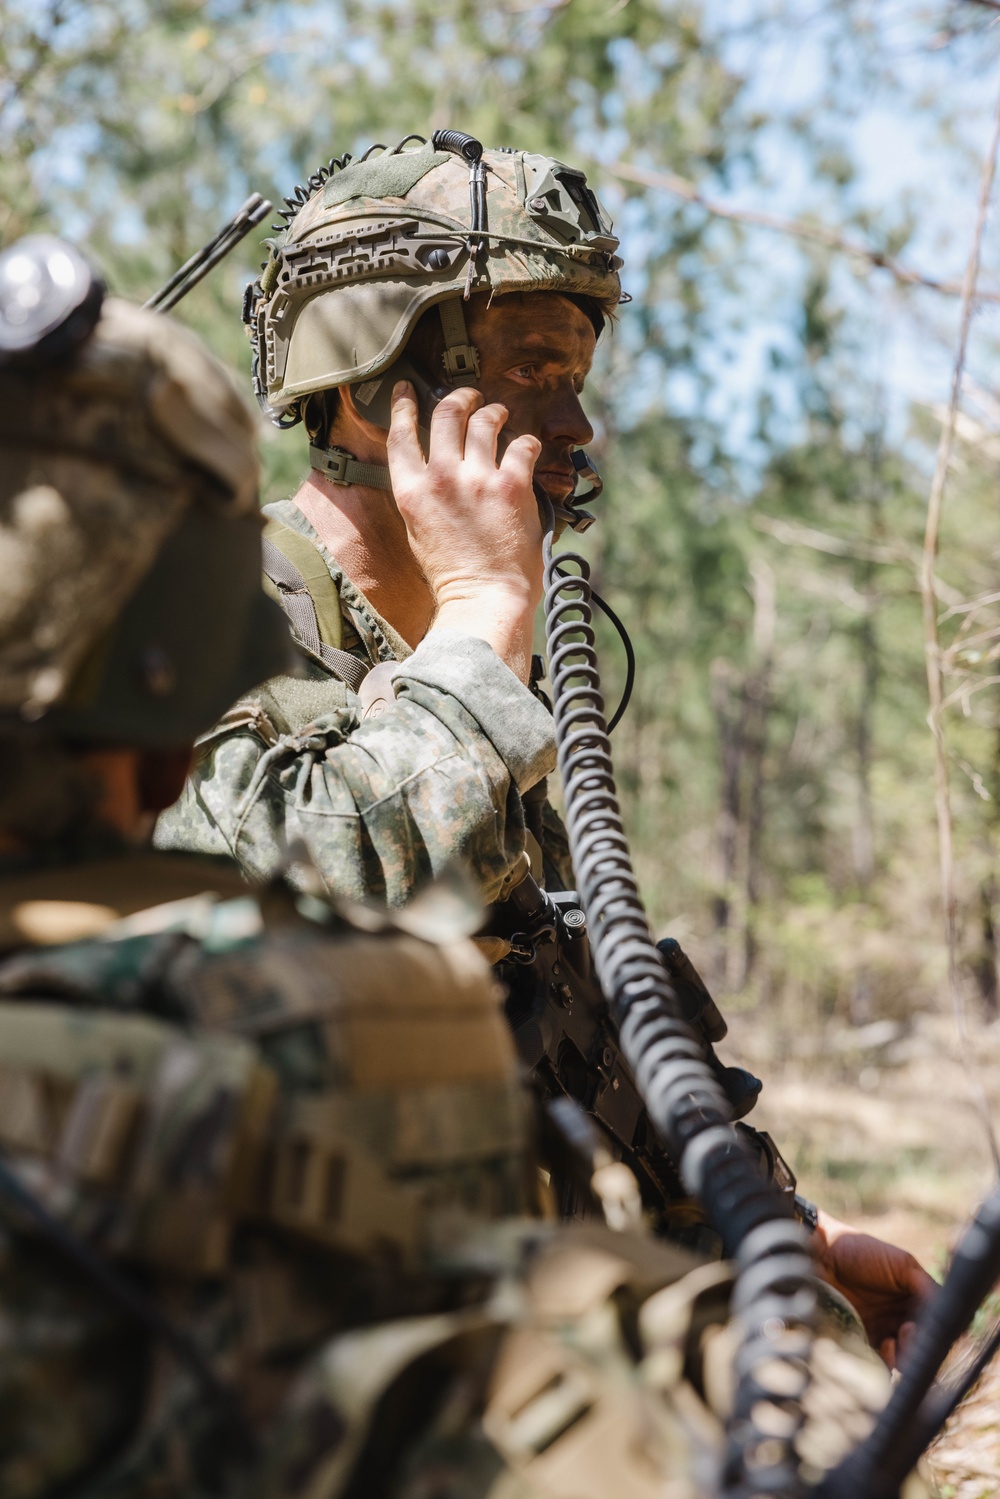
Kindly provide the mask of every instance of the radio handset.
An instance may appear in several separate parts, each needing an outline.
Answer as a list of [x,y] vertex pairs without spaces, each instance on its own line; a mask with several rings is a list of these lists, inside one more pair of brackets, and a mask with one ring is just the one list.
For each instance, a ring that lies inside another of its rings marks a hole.
[[418,409],[418,435],[424,455],[428,456],[430,418],[435,407],[449,392],[450,386],[433,383],[428,375],[406,357],[401,357],[382,373],[367,380],[353,383],[350,387],[358,412],[378,426],[388,430],[391,422],[391,402],[393,389],[399,381],[409,381],[415,389]]

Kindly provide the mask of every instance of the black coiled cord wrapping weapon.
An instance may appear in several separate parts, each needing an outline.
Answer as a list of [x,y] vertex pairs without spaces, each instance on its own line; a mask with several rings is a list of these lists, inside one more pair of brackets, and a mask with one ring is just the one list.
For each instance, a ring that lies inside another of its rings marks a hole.
[[677,1162],[687,1189],[698,1196],[738,1269],[733,1306],[743,1332],[735,1363],[737,1382],[721,1490],[733,1499],[756,1495],[798,1499],[806,1492],[794,1444],[802,1424],[816,1309],[813,1269],[805,1231],[792,1217],[789,1203],[773,1183],[766,1181],[732,1128],[732,1110],[694,1030],[683,1020],[660,955],[653,942],[632,867],[616,793],[591,619],[589,565],[578,553],[553,554],[551,507],[544,543],[545,577],[544,607],[559,767],[564,788],[570,850],[590,931],[595,971],[619,1030],[622,1052],[634,1073],[653,1125]]

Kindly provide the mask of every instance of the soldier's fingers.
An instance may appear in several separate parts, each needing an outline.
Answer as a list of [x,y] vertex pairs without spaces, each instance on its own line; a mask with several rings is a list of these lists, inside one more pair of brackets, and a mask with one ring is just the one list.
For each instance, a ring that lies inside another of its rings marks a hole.
[[914,1260],[910,1266],[907,1281],[907,1288],[917,1304],[921,1304],[934,1296],[939,1288],[937,1283],[923,1268],[918,1261]]
[[430,427],[430,457],[432,462],[439,457],[446,462],[460,461],[464,455],[467,425],[472,412],[482,405],[483,398],[480,392],[471,387],[462,387],[450,393],[438,404],[432,415]]
[[418,410],[413,385],[406,381],[401,381],[394,386],[391,405],[391,417],[387,445],[388,465],[393,486],[401,485],[408,479],[422,472],[425,466],[418,435]]
[[507,447],[500,464],[501,472],[516,482],[530,489],[532,483],[534,468],[542,449],[542,444],[535,436],[523,434],[512,441]]
[[473,412],[469,418],[465,440],[465,459],[474,459],[494,467],[497,461],[497,450],[499,434],[509,415],[508,409],[500,403],[492,403]]
[[897,1357],[901,1360],[907,1357],[911,1344],[916,1332],[916,1321],[906,1321],[900,1326],[897,1336],[897,1347],[896,1351]]

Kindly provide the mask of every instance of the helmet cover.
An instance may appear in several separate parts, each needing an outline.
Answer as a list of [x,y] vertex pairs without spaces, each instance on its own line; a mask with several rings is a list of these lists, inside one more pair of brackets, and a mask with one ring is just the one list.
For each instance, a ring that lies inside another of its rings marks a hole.
[[580,171],[535,153],[478,149],[481,212],[477,212],[475,186],[470,194],[471,155],[437,147],[443,136],[472,141],[456,132],[440,131],[430,141],[406,150],[407,142],[380,155],[329,163],[289,200],[288,227],[273,244],[260,280],[248,289],[245,317],[255,352],[254,379],[258,400],[280,427],[299,421],[304,397],[384,372],[405,346],[419,317],[429,306],[461,299],[475,292],[503,293],[545,290],[591,297],[608,314],[621,300],[619,247],[608,217]]
[[0,369],[0,567],[6,580],[0,604],[0,713],[10,719],[41,720],[67,735],[155,745],[183,744],[208,728],[241,692],[288,664],[287,628],[260,588],[260,526],[253,419],[227,374],[194,335],[163,317],[114,298],[105,302],[96,330],[80,350],[53,366]]

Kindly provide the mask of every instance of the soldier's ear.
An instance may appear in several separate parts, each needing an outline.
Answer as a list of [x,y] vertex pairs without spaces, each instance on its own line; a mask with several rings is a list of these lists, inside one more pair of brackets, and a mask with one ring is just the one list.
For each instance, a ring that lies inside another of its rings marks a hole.
[[330,441],[331,429],[340,409],[342,392],[338,389],[330,389],[315,392],[306,398],[302,408],[302,420],[312,443],[325,447]]

